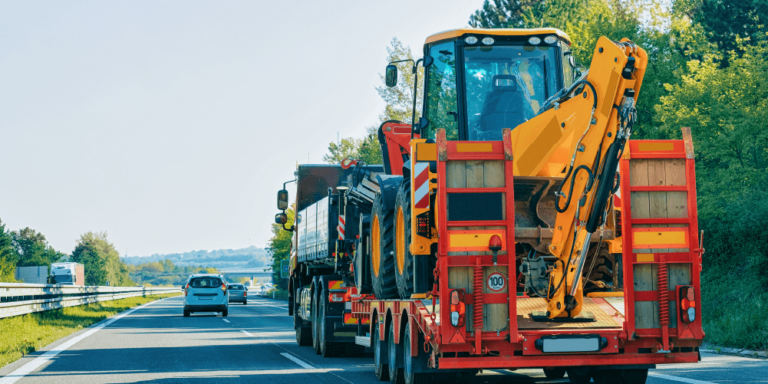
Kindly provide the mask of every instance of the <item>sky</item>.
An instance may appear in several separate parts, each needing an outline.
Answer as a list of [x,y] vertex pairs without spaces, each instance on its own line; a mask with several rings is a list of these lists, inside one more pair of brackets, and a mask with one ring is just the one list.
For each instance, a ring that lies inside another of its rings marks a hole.
[[121,255],[146,255],[201,250],[229,249],[267,245],[276,208],[276,192],[286,180],[291,180],[297,163],[321,163],[329,143],[340,137],[364,137],[366,127],[376,124],[385,105],[375,90],[386,65],[386,48],[394,36],[420,56],[425,37],[438,32],[466,26],[470,15],[481,6],[483,0],[293,1],[15,1],[0,1],[0,218],[9,230],[30,227],[43,233],[53,248],[70,254],[83,232],[104,230]]

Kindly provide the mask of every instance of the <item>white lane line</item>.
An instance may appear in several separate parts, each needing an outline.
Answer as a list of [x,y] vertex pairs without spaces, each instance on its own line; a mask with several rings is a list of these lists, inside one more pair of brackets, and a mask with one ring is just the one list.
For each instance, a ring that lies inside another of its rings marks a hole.
[[230,323],[230,321],[226,319],[221,319],[225,322]]
[[244,330],[242,330],[240,331],[246,335],[246,336],[250,337],[254,337],[254,335]]
[[61,352],[66,350],[89,336],[97,332],[103,328],[132,313],[147,306],[167,299],[161,299],[140,306],[124,312],[113,317],[107,321],[100,324],[94,327],[90,330],[61,344],[22,366],[0,380],[0,384],[9,384],[14,383],[34,371],[41,366],[46,363]]
[[656,378],[684,383],[691,384],[715,384],[711,382],[692,379],[662,374],[651,372],[649,372],[649,376]]
[[294,362],[302,367],[306,369],[316,369],[316,368],[310,365],[288,353],[281,353],[281,355]]

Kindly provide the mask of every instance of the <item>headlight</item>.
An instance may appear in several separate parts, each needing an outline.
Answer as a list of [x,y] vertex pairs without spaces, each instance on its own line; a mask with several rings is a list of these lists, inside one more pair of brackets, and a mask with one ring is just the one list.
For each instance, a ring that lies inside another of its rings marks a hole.
[[544,38],[544,42],[547,44],[552,44],[556,43],[557,39],[555,36],[551,35]]
[[476,44],[478,40],[476,37],[472,36],[469,36],[465,38],[465,43],[470,44]]
[[530,37],[528,40],[529,43],[533,45],[537,45],[541,43],[541,39],[539,37],[533,36],[535,37]]
[[489,37],[486,37],[482,39],[482,43],[486,45],[490,45],[494,44],[495,40],[493,38]]

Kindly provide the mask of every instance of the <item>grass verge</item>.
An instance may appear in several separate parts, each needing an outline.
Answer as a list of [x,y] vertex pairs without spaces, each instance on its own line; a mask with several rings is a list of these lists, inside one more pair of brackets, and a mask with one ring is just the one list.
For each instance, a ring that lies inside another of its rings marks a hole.
[[80,306],[71,307],[8,318],[0,320],[0,368],[57,340],[114,315],[134,307],[163,298],[181,295],[179,293],[135,297]]
[[741,276],[737,276],[712,272],[702,275],[702,289],[703,301],[702,316],[703,328],[706,334],[704,342],[720,346],[754,350],[768,350],[768,299],[768,293],[758,280],[745,271]]
[[267,291],[266,295],[270,298],[274,298],[275,299],[287,301],[288,299],[288,291],[286,291],[279,289],[273,289],[268,291]]

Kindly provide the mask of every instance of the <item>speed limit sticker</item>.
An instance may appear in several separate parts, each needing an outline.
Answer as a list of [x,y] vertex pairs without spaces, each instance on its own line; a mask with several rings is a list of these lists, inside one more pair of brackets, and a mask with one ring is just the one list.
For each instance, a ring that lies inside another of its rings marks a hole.
[[488,275],[487,285],[489,289],[495,292],[498,292],[504,289],[506,284],[506,281],[503,275],[497,272]]

